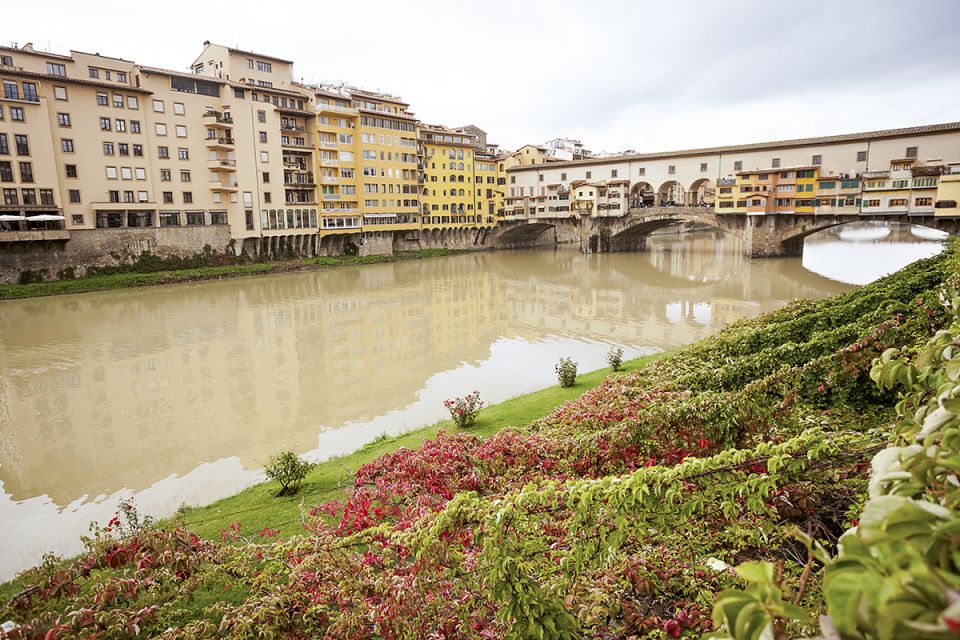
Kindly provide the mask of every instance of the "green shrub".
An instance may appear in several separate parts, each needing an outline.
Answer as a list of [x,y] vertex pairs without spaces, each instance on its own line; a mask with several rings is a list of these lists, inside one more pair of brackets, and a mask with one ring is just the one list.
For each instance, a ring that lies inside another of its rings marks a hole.
[[561,387],[566,388],[572,387],[576,383],[577,373],[577,363],[571,359],[565,357],[560,359],[555,368],[559,383]]
[[265,468],[265,473],[269,479],[278,481],[281,487],[276,496],[292,495],[298,492],[305,477],[312,468],[314,464],[301,459],[291,451],[284,451],[271,458]]
[[25,270],[20,273],[18,280],[18,284],[32,284],[44,282],[47,278],[49,272],[45,269],[38,270]]
[[616,372],[622,370],[623,350],[619,347],[613,347],[607,354],[606,359],[611,369]]
[[58,270],[57,275],[57,280],[72,280],[76,278],[76,270],[74,266],[67,266],[62,269]]

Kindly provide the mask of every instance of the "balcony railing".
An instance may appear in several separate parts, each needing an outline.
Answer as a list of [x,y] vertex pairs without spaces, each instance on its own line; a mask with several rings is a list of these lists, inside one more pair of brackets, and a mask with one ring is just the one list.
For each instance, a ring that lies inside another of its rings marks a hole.
[[212,119],[214,122],[222,124],[233,124],[233,120],[231,116],[225,116],[220,112],[212,110],[209,110],[203,113],[203,119]]
[[208,145],[216,144],[227,145],[231,145],[231,146],[235,144],[235,139],[231,137],[219,136],[209,136],[206,141]]

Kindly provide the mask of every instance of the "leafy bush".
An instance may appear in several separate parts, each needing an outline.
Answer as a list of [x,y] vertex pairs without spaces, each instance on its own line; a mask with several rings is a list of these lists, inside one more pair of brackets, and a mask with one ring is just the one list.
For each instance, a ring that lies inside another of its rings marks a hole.
[[610,349],[606,357],[608,364],[612,370],[616,372],[622,370],[622,364],[623,350],[619,347],[615,347]]
[[577,373],[577,363],[566,357],[562,357],[555,366],[555,371],[557,375],[558,381],[561,387],[566,388],[572,387],[576,383]]
[[41,283],[47,280],[48,274],[47,269],[33,270],[28,269],[21,272],[18,278],[18,284],[29,284]]
[[76,278],[76,268],[71,265],[58,270],[56,275],[58,280],[72,280]]
[[474,425],[481,409],[484,403],[480,399],[479,392],[476,390],[462,398],[458,397],[444,401],[444,405],[449,412],[454,423],[460,428],[468,428]]
[[265,468],[265,472],[268,478],[279,482],[280,489],[276,496],[291,495],[296,494],[299,490],[303,480],[315,464],[300,459],[293,451],[284,451],[271,458]]

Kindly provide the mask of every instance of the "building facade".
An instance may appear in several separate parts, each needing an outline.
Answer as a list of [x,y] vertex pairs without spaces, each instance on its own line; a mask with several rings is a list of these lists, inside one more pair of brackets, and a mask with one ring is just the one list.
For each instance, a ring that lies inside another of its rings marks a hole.
[[[629,211],[655,206],[706,207],[720,214],[903,214],[957,216],[958,182],[954,176],[960,175],[960,123],[941,124],[855,134],[649,154],[635,154],[578,161],[516,165],[509,168],[504,218],[556,217],[569,211],[569,215],[626,215]],[[607,196],[601,206],[600,194]]]
[[71,50],[69,56],[39,51],[30,46],[0,49],[0,189],[0,269],[6,274],[55,264],[93,266],[133,260],[143,253],[190,255],[208,249],[260,257],[351,252],[380,253],[420,247],[424,221],[430,229],[486,228],[497,223],[504,181],[488,147],[478,151],[476,134],[457,133],[469,158],[455,160],[464,164],[461,200],[436,204],[458,207],[455,213],[425,215],[421,200],[421,151],[417,118],[397,96],[350,87],[310,86],[294,82],[292,61],[206,42],[187,73],[152,67],[121,59]]

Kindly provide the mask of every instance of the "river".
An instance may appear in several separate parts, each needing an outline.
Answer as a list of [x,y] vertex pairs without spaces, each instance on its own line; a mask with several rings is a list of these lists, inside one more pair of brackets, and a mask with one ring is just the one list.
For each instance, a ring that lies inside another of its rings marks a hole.
[[742,257],[735,239],[712,232],[656,236],[645,253],[584,255],[573,249],[488,252],[331,270],[0,302],[0,580],[38,561],[43,553],[75,554],[91,520],[106,522],[121,498],[132,497],[143,512],[164,517],[183,504],[205,504],[238,491],[262,478],[260,469],[270,455],[287,447],[316,460],[352,451],[382,433],[394,434],[444,418],[443,399],[477,389],[488,404],[556,383],[552,366],[560,356],[571,356],[584,371],[600,368],[611,345],[622,346],[627,358],[682,346],[712,334],[730,322],[780,307],[792,298],[818,298],[838,293],[941,250],[942,239],[918,228],[865,224],[836,228],[808,238],[803,258],[749,260]]

